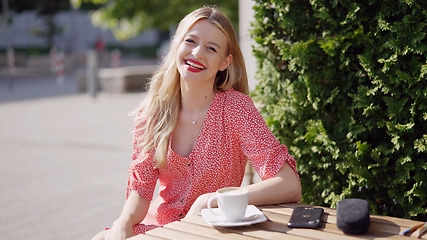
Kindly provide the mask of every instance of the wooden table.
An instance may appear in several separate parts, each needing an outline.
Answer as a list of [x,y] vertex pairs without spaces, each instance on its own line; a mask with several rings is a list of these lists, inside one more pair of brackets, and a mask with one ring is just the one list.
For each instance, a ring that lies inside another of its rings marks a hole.
[[[148,232],[144,235],[140,235],[130,238],[132,240],[156,239],[191,240],[203,239],[201,240],[214,239],[239,240],[260,239],[324,239],[328,240],[355,239],[413,239],[418,237],[417,231],[410,236],[399,236],[400,232],[421,222],[385,216],[371,215],[370,228],[367,233],[360,235],[346,235],[336,227],[336,209],[324,208],[324,213],[322,227],[319,229],[293,229],[286,226],[294,207],[299,206],[311,206],[304,204],[279,204],[277,205],[259,206],[258,208],[266,215],[269,220],[265,222],[248,226],[228,228],[222,227],[213,227],[203,220],[202,215],[194,216],[189,216],[179,221],[168,224],[161,228],[154,229]],[[420,238],[427,239],[427,234],[423,234]]]

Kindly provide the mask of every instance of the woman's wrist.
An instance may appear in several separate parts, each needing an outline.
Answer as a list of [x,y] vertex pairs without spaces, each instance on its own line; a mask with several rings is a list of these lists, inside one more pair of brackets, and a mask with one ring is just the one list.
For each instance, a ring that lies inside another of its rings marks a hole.
[[[126,214],[122,213],[113,223],[112,229],[114,229],[113,233],[111,233],[115,236],[122,236],[128,238],[135,235],[133,227],[134,224],[132,223],[131,216],[130,214]],[[120,235],[115,235],[118,234]]]
[[126,226],[131,226],[133,225],[131,215],[128,213],[122,213],[119,217],[119,218],[114,221],[113,225],[117,225],[125,227]]

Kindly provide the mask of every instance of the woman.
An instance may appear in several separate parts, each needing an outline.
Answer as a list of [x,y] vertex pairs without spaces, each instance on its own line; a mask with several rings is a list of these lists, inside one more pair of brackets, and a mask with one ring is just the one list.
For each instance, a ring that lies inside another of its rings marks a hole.
[[[215,8],[203,7],[188,14],[180,23],[171,44],[170,50],[158,71],[153,75],[147,95],[135,112],[135,120],[133,160],[129,172],[127,199],[122,212],[111,228],[96,235],[93,239],[123,239],[180,219],[186,216],[199,213],[201,209],[206,207],[207,200],[217,189],[228,186],[241,186],[247,158],[264,181],[245,187],[249,190],[249,204],[258,205],[301,201],[301,188],[294,160],[289,154],[286,146],[280,144],[270,131],[248,95],[248,82],[244,62],[234,30],[228,18]],[[153,193],[158,179],[160,183],[160,196],[151,202]]]

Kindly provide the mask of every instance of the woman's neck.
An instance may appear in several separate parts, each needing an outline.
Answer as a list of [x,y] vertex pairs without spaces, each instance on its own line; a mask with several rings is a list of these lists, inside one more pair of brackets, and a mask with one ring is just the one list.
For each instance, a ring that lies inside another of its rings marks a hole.
[[212,86],[206,87],[202,87],[193,88],[186,86],[185,87],[181,86],[181,102],[182,106],[186,109],[187,112],[192,113],[196,113],[204,110],[208,104],[209,106],[214,96],[214,92]]

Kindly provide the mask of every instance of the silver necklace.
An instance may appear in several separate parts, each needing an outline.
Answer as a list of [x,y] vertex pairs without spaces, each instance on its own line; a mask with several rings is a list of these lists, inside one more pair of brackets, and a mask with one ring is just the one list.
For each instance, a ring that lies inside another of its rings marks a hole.
[[184,105],[183,103],[183,107],[185,111],[188,116],[192,121],[193,126],[194,125],[196,124],[198,120],[201,116],[207,109],[210,105],[210,103],[208,103],[205,107],[199,114],[198,116],[195,120],[193,119],[192,118],[190,114]]

